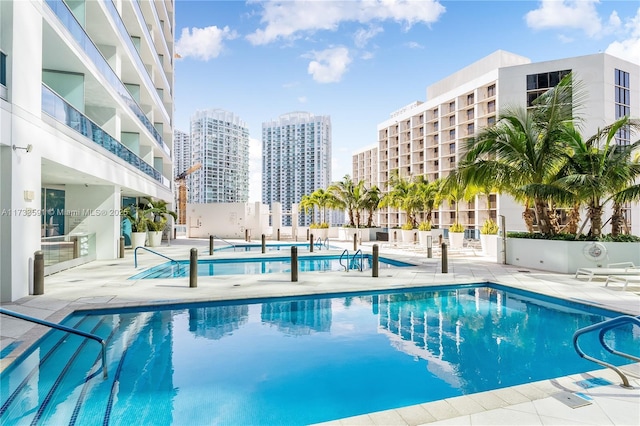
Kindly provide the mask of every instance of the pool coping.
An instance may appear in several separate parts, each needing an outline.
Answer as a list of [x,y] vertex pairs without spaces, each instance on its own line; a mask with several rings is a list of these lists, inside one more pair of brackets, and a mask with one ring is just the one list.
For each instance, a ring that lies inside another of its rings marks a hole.
[[[133,257],[107,261],[97,261],[47,277],[45,296],[28,296],[12,303],[3,303],[2,307],[58,323],[75,311],[166,305],[180,303],[257,299],[281,296],[296,296],[383,290],[400,290],[406,288],[428,288],[433,286],[484,283],[489,282],[509,288],[518,289],[573,302],[578,302],[625,314],[640,315],[640,297],[631,292],[603,286],[603,282],[583,282],[568,275],[532,270],[522,271],[511,265],[502,265],[478,256],[450,256],[449,274],[442,273],[439,259],[426,258],[421,254],[398,252],[383,255],[417,265],[386,270],[374,281],[358,272],[309,272],[300,275],[300,282],[291,283],[287,274],[280,273],[257,276],[235,276],[199,277],[199,288],[188,289],[188,279],[142,279],[126,283],[126,275],[132,273],[128,264]],[[471,409],[479,405],[484,410],[493,405],[502,403],[493,396],[485,397],[484,392],[432,402],[421,422],[433,417],[436,421],[477,412]],[[0,326],[2,337],[2,350],[12,343],[18,345],[0,361],[0,373],[49,330],[39,326],[33,326],[9,336],[4,333],[6,327]],[[373,424],[414,424],[406,421],[425,410],[424,404],[348,418],[355,424],[364,421]],[[558,383],[572,378],[569,376],[512,387],[533,401],[547,397],[558,391]],[[90,282],[92,290],[79,295],[75,281]],[[595,370],[589,374],[603,376],[613,373],[614,384],[618,375],[606,370]],[[99,282],[77,279],[85,274],[100,276]],[[159,290],[172,296],[153,299],[155,290]],[[229,257],[255,255],[251,252],[231,252]],[[158,261],[146,256],[141,266],[153,264]],[[335,276],[340,276],[345,282],[336,287]],[[477,403],[478,398],[488,398],[494,402]],[[134,292],[126,293],[136,287],[144,287]],[[109,289],[121,289],[124,295]],[[439,414],[434,417],[432,410]]]

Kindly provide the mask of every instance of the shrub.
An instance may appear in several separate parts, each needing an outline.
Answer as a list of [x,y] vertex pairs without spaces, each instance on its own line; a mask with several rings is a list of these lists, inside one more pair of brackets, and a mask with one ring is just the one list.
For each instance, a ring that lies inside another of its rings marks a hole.
[[328,229],[329,227],[329,223],[325,222],[318,224],[317,223],[313,223],[310,225],[310,229]]
[[461,233],[464,232],[464,226],[457,222],[454,222],[449,228],[449,232],[457,233]]
[[499,228],[495,221],[494,221],[490,218],[486,220],[485,221],[480,230],[481,235],[482,234],[489,235],[494,235],[498,233],[499,229]]
[[406,223],[402,225],[401,229],[404,230],[412,230],[414,229],[412,224],[410,223]]
[[576,234],[558,234],[554,236],[545,236],[539,233],[519,232],[508,232],[506,237],[510,238],[543,239],[550,240],[573,241],[591,241],[614,242],[640,242],[640,237],[632,235],[621,234],[615,237],[610,234],[602,235],[598,238],[592,236],[581,234],[576,238]]
[[430,221],[425,221],[427,222],[421,222],[418,227],[419,231],[429,231],[432,229],[432,225]]

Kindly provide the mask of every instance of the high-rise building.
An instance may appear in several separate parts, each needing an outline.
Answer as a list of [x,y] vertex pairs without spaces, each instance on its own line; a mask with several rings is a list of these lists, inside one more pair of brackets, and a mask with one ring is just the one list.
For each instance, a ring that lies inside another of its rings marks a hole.
[[[416,101],[392,113],[391,117],[378,125],[378,185],[383,192],[387,191],[390,177],[395,173],[402,177],[426,176],[430,181],[448,176],[460,162],[462,142],[482,128],[495,123],[501,108],[517,106],[526,107],[540,94],[557,84],[570,71],[588,95],[579,112],[583,120],[581,129],[584,135],[594,135],[597,130],[625,115],[640,117],[640,65],[604,53],[533,63],[527,58],[504,51],[498,51],[427,87],[426,101]],[[524,230],[521,205],[508,196],[493,194],[478,196],[472,201],[459,203],[459,222],[469,229],[478,229],[485,219],[505,215],[507,230]],[[387,228],[402,225],[406,220],[403,213],[390,207],[379,211],[379,223]],[[435,224],[445,229],[455,220],[455,207],[445,202],[433,216]],[[625,216],[633,234],[640,234],[640,207],[635,203],[626,205]],[[354,176],[361,176],[360,161],[361,152],[353,154]],[[630,143],[629,131],[621,131],[616,139],[618,143]]]
[[173,152],[174,170],[173,174],[174,178],[188,170],[193,164],[190,140],[189,134],[176,129],[174,132],[174,147]]
[[249,191],[249,131],[246,123],[233,113],[219,109],[211,109],[196,112],[191,118],[190,142],[191,148],[191,160],[193,164],[201,164],[201,168],[191,174],[188,182],[189,186],[188,203],[220,203],[247,202]]
[[0,1],[0,277],[2,301],[16,300],[29,294],[30,270],[36,251],[44,251],[45,273],[95,259],[113,259],[117,257],[121,232],[120,208],[145,196],[172,201],[172,162],[171,158],[174,84],[174,0],[148,2],[107,0],[76,2],[57,0],[35,1]]
[[[262,170],[262,202],[271,208],[273,203],[281,203],[283,211],[283,226],[292,226],[291,208],[293,204],[299,203],[303,195],[308,195],[318,189],[325,189],[329,186],[331,177],[331,123],[330,116],[315,115],[307,112],[291,112],[280,116],[275,120],[262,123],[262,151],[263,155]],[[298,225],[307,226],[314,220],[302,212],[298,212]],[[320,221],[319,212],[314,221]]]

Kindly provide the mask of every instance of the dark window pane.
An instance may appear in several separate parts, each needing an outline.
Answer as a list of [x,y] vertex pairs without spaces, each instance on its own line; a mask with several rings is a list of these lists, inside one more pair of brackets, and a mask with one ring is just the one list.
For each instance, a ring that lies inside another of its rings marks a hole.
[[534,90],[538,88],[537,85],[537,76],[535,75],[528,75],[527,78],[527,90]]
[[544,73],[538,75],[538,88],[549,88],[549,81],[548,74]]

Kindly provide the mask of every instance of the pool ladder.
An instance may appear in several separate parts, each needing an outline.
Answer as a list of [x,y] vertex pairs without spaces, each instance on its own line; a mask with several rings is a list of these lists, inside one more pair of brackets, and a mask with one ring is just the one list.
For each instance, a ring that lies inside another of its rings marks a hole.
[[69,327],[25,315],[15,312],[0,308],[0,313],[9,316],[20,319],[38,324],[70,333],[94,340],[101,344],[101,356],[102,362],[103,378],[106,379],[108,375],[107,371],[106,354],[106,342],[99,336]]
[[580,336],[589,332],[599,330],[599,340],[602,347],[611,353],[640,363],[640,357],[635,356],[615,350],[605,342],[604,337],[607,332],[619,326],[629,324],[633,324],[640,326],[640,317],[624,315],[614,318],[579,329],[574,333],[573,340],[573,344],[576,351],[580,357],[611,369],[619,375],[623,382],[622,387],[631,388],[628,380],[625,374],[617,367],[602,360],[586,355],[579,345],[578,340]]
[[316,246],[321,250],[323,246],[328,250],[329,248],[329,241],[328,236],[326,239],[325,237],[324,243],[321,238],[322,237],[318,237],[317,241],[315,243]]
[[139,246],[135,248],[134,253],[134,268],[137,268],[137,253],[138,249],[143,249],[171,261],[171,263],[176,263],[176,264],[178,268],[178,274],[180,270],[180,265],[179,261],[176,260],[162,254],[143,246]]
[[[350,259],[349,252],[346,248],[342,253],[339,260],[340,265],[345,268],[346,273],[351,269],[358,269],[361,273],[363,270],[364,257],[361,249],[358,249]],[[346,265],[342,263],[343,258],[346,253]],[[360,255],[359,263],[357,258],[358,254]],[[355,268],[352,266],[355,265]]]

